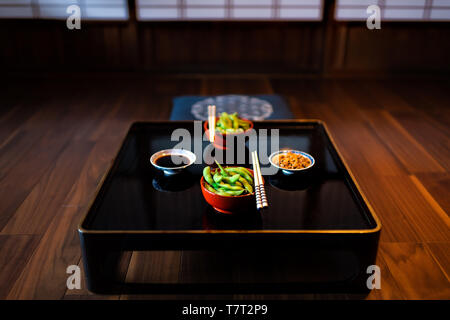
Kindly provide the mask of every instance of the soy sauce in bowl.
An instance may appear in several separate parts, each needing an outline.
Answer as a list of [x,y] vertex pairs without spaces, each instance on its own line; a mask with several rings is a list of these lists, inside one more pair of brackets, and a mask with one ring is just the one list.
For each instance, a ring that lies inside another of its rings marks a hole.
[[158,166],[166,168],[174,168],[184,166],[189,164],[191,160],[187,157],[182,155],[171,154],[173,155],[165,155],[161,156],[155,160],[155,164]]
[[195,154],[187,150],[181,149],[168,149],[166,150],[162,150],[152,155],[150,159],[151,164],[156,168],[163,171],[165,175],[171,175],[179,173],[184,169],[191,165],[195,162],[196,158]]

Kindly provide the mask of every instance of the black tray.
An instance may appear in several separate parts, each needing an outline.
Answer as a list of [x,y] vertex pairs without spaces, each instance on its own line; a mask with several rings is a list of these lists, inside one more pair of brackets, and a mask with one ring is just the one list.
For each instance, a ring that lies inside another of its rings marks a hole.
[[[79,231],[88,286],[91,291],[101,292],[144,290],[149,291],[168,290],[160,285],[155,286],[120,282],[117,271],[121,258],[126,252],[148,250],[196,250],[220,252],[235,263],[236,267],[251,270],[253,265],[257,265],[260,270],[264,270],[265,261],[283,261],[283,266],[289,265],[290,275],[281,277],[274,275],[273,268],[266,274],[262,272],[260,277],[251,276],[252,281],[243,281],[241,276],[238,285],[224,282],[221,287],[214,286],[215,291],[222,289],[249,291],[274,289],[284,291],[341,291],[366,290],[367,267],[375,262],[381,224],[365,200],[353,177],[340,156],[323,123],[317,120],[275,121],[255,122],[255,129],[279,129],[280,148],[288,147],[308,152],[315,157],[316,163],[311,173],[300,177],[286,177],[280,172],[272,176],[265,176],[265,186],[270,206],[261,213],[256,211],[238,215],[225,215],[214,211],[203,198],[199,182],[204,164],[194,164],[185,174],[168,180],[148,162],[151,154],[162,149],[174,147],[179,141],[171,141],[171,132],[178,128],[186,128],[193,136],[195,124],[191,121],[133,123],[111,168],[105,177],[86,215],[79,224]],[[188,287],[174,284],[170,286],[170,290],[211,290],[204,282],[200,287],[191,282]],[[201,148],[206,148],[209,143],[204,141]],[[273,283],[281,284],[274,288]]]

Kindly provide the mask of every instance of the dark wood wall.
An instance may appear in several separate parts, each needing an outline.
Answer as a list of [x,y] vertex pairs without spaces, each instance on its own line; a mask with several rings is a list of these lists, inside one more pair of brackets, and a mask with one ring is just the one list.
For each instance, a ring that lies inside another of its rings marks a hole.
[[425,72],[446,73],[450,72],[450,62],[449,58],[450,46],[450,23],[392,23],[382,23],[382,30],[369,31],[364,25],[354,23],[342,24],[336,23],[330,28],[329,41],[330,45],[327,49],[326,70],[333,73],[341,73],[350,74],[362,72],[369,73],[421,73]]
[[316,74],[394,73],[450,72],[450,63],[448,57],[450,49],[450,23],[382,23],[382,30],[368,30],[364,23],[338,23],[333,21],[331,16],[320,22],[178,22],[140,23],[133,19],[125,23],[82,23],[82,30],[67,30],[64,21],[0,21],[0,69],[8,71],[94,71],[101,70],[124,71],[187,72],[199,73],[212,72],[246,73],[251,72],[297,73]]

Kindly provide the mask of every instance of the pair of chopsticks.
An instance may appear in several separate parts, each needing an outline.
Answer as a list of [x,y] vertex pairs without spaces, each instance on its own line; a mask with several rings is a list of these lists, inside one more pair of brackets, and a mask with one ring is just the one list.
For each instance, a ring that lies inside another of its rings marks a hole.
[[214,142],[215,134],[215,129],[216,111],[216,106],[214,105],[208,105],[208,118],[209,136],[209,140],[212,144]]
[[265,192],[264,184],[263,183],[261,171],[258,156],[257,151],[253,151],[252,154],[253,169],[254,173],[255,191],[256,201],[257,205],[257,209],[268,207],[268,204]]

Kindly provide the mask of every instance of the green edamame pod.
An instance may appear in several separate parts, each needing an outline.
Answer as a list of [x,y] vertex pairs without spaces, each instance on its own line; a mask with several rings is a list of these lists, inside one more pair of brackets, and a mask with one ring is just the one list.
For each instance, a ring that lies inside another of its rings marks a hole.
[[248,168],[243,167],[239,167],[239,169],[246,171],[250,177],[253,177],[252,173],[250,172]]
[[220,117],[221,121],[226,129],[228,129],[232,128],[232,123],[227,113],[223,112]]
[[240,175],[246,179],[252,186],[253,184],[253,180],[252,175],[248,172],[250,171],[245,170],[245,168],[241,167],[229,167],[225,169],[228,173],[236,173]]
[[244,189],[235,191],[222,189],[220,191],[224,194],[220,194],[223,195],[232,196],[236,196],[240,195],[245,191]]
[[217,190],[212,187],[212,186],[207,183],[204,184],[204,185],[206,189],[210,191],[210,192],[217,193]]
[[229,184],[222,182],[218,183],[219,184],[217,185],[221,188],[226,190],[237,191],[243,190],[244,189],[238,186],[233,186]]
[[239,177],[239,181],[249,193],[253,193],[253,188],[245,178],[241,177]]
[[222,176],[224,175],[219,174],[218,170],[217,173],[216,171],[213,177],[213,179],[216,183],[220,183],[224,177]]
[[217,161],[216,159],[215,161],[218,166],[220,170],[222,175],[226,177],[230,175],[225,171],[225,170]]
[[231,184],[235,184],[236,182],[237,180],[238,182],[240,175],[238,174],[236,174],[227,179],[228,180],[227,182]]
[[217,183],[215,183],[211,175],[211,168],[208,166],[203,169],[203,176],[206,182],[210,185],[214,187],[218,186],[217,185]]
[[234,194],[231,194],[222,189],[215,189],[215,193],[222,196],[231,196]]
[[222,123],[220,119],[216,122],[216,129],[223,129],[224,128]]
[[232,121],[233,125],[233,129],[237,130],[239,128],[239,124],[237,116],[237,113],[232,113],[234,114],[230,115],[230,117]]
[[249,127],[250,126],[249,123],[240,119],[238,119],[238,121],[239,127],[244,128],[242,129],[247,130]]
[[237,195],[237,191],[230,191],[230,193],[226,192],[227,191],[221,188],[214,189],[212,186],[207,183],[205,185],[205,188],[211,192],[215,193],[216,194],[224,196],[228,196],[239,195],[238,193]]

